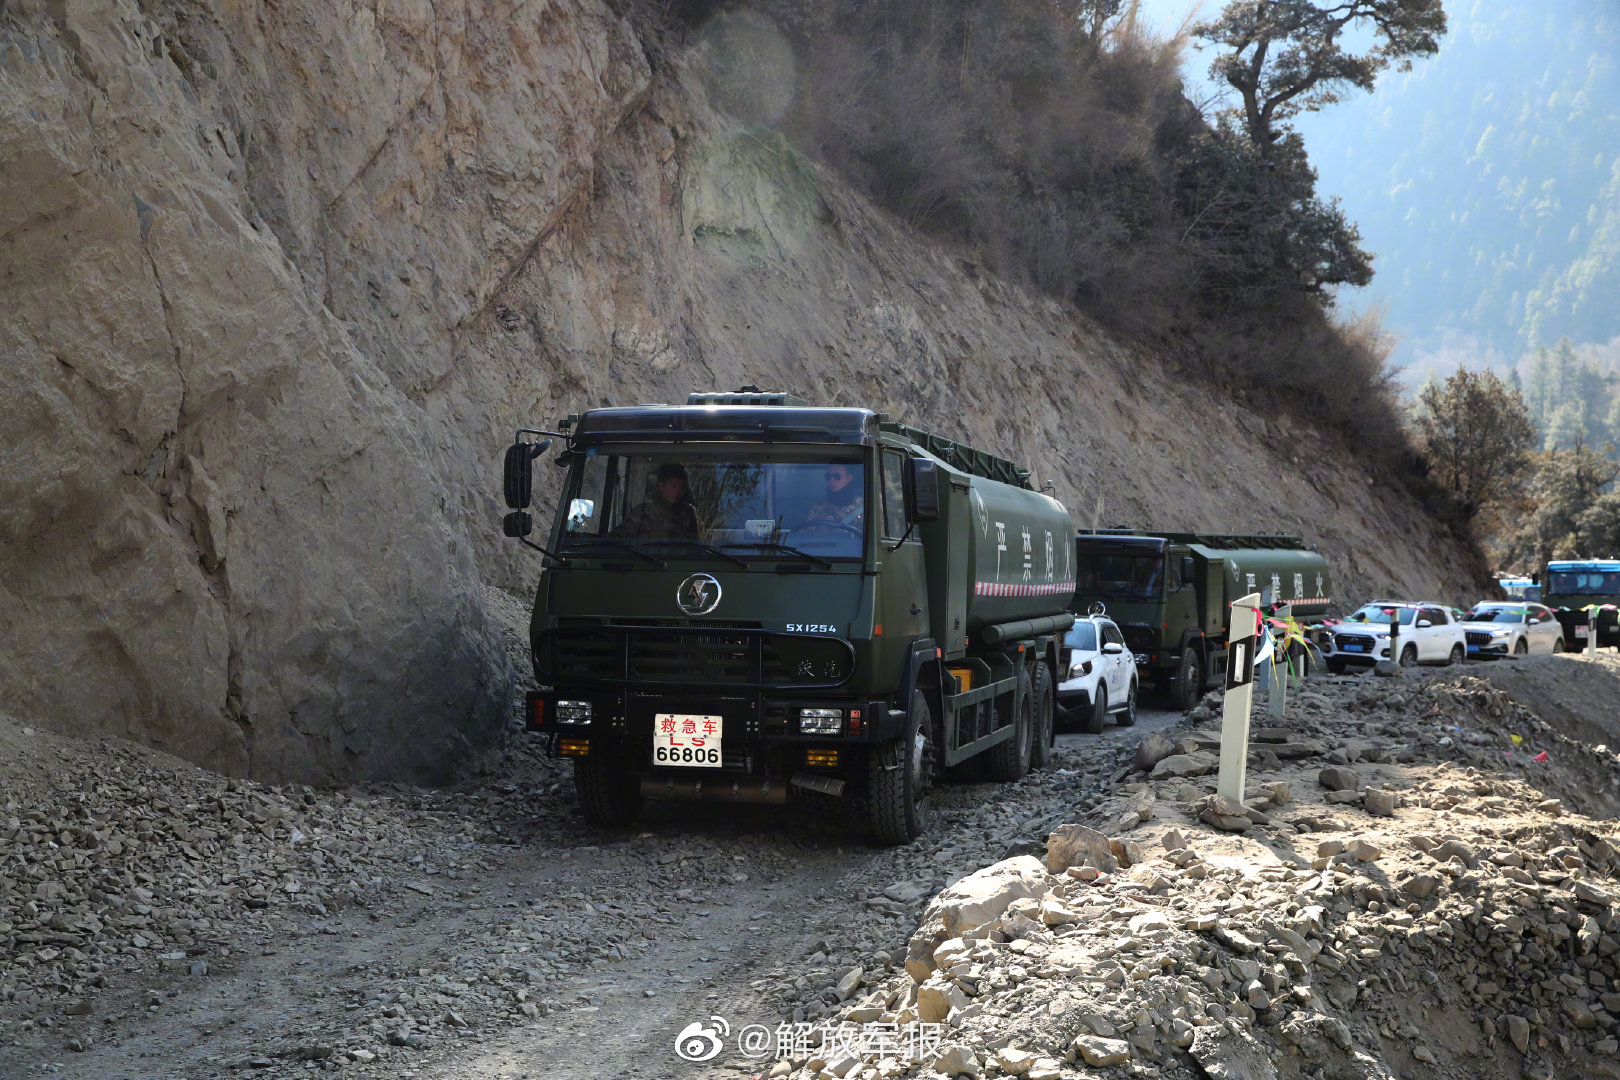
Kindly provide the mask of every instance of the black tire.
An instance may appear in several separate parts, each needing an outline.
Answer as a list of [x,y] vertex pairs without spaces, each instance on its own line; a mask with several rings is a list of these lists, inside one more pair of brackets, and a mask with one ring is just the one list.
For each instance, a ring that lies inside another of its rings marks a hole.
[[1528,640],[1522,637],[1515,642],[1513,649],[1513,655],[1518,656],[1523,656],[1528,655],[1529,651]]
[[1033,727],[1032,681],[1027,669],[1021,669],[1018,678],[1018,699],[1020,703],[1015,709],[1013,725],[1013,737],[995,745],[987,753],[987,771],[991,780],[1005,782],[1018,780],[1027,774],[1031,760]]
[[1137,720],[1137,683],[1133,680],[1130,684],[1125,708],[1115,715],[1116,724],[1122,727],[1134,726]]
[[1326,663],[1329,673],[1336,675],[1341,675],[1345,673],[1347,669],[1346,663],[1341,659],[1330,657],[1326,659]]
[[1032,768],[1042,769],[1055,754],[1055,697],[1051,673],[1045,662],[1036,664],[1033,682],[1033,695],[1035,712],[1034,737],[1031,753]]
[[1102,734],[1107,715],[1107,692],[1106,685],[1099,679],[1093,698],[1092,707],[1086,716],[1082,725],[1082,731],[1087,734]]
[[868,762],[868,806],[871,831],[877,843],[890,846],[910,843],[925,831],[928,815],[928,797],[931,786],[933,765],[933,720],[926,696],[919,690],[914,692],[905,733],[873,749]]
[[585,818],[591,825],[605,827],[622,827],[634,823],[642,812],[643,799],[637,777],[622,764],[591,756],[574,759],[574,781],[578,802]]
[[1408,643],[1402,649],[1400,656],[1400,666],[1405,667],[1414,666],[1418,661],[1418,652],[1415,643]]
[[1563,639],[1560,635],[1554,642],[1552,651],[1554,655],[1563,653],[1567,650]]
[[1466,655],[1466,648],[1461,644],[1454,644],[1448,656],[1445,666],[1451,666],[1460,664],[1464,662]]
[[1202,661],[1195,647],[1189,645],[1184,651],[1171,694],[1171,700],[1174,707],[1182,711],[1187,711],[1194,707],[1202,697],[1204,673]]

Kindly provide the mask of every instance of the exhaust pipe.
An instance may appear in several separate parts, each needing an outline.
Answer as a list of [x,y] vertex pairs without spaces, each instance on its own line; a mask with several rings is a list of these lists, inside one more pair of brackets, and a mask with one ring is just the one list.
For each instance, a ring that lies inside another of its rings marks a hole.
[[643,796],[725,802],[782,805],[787,801],[786,785],[768,780],[746,780],[729,782],[710,780],[679,781],[673,777],[663,779],[644,777],[639,784]]

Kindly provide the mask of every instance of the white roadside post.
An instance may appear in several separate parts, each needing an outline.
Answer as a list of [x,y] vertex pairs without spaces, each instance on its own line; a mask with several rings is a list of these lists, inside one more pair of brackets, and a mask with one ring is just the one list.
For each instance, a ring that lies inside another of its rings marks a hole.
[[1253,674],[1256,624],[1260,601],[1259,593],[1251,593],[1234,602],[1230,621],[1229,641],[1217,790],[1219,794],[1242,805],[1246,779],[1246,769],[1253,690]]
[[1587,639],[1585,652],[1588,657],[1595,658],[1597,654],[1597,627],[1598,607],[1594,605],[1588,608]]

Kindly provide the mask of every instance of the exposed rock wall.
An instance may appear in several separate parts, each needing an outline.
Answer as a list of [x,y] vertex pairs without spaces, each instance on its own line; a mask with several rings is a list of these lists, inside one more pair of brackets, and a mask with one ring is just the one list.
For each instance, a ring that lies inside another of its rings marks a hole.
[[1351,461],[1309,446],[1310,434],[1209,399],[1050,303],[986,278],[867,207],[766,128],[738,129],[708,112],[701,80],[682,70],[655,75],[633,30],[599,2],[15,0],[0,13],[0,691],[5,710],[65,732],[113,731],[231,772],[271,779],[434,778],[467,746],[497,732],[510,671],[484,609],[479,580],[530,590],[536,563],[498,538],[497,462],[512,429],[597,404],[681,399],[689,389],[775,383],[832,403],[871,405],[1028,462],[1087,523],[1306,530],[1332,557],[1344,592],[1463,593],[1470,568],[1406,501],[1370,485]]

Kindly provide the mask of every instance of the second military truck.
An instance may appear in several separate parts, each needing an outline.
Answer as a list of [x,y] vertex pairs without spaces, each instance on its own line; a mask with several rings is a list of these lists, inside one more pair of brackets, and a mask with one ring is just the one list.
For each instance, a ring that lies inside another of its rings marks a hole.
[[[816,408],[785,393],[693,393],[685,404],[595,409],[569,418],[561,432],[525,432],[507,454],[507,532],[546,554],[530,627],[533,664],[542,689],[527,699],[527,725],[572,759],[579,803],[591,823],[620,826],[637,818],[648,795],[776,804],[802,796],[845,799],[861,807],[878,841],[904,844],[921,833],[930,786],[950,767],[982,761],[993,779],[1012,780],[1045,761],[1052,745],[1056,665],[1074,586],[1072,524],[1062,505],[1031,487],[1028,473],[1007,461],[860,408]],[[557,463],[567,469],[555,518],[542,544],[527,540],[532,464],[544,451],[541,435],[565,441]]]
[[1119,627],[1136,661],[1139,682],[1167,692],[1177,708],[1189,708],[1226,673],[1226,646],[1232,603],[1246,594],[1259,593],[1265,606],[1288,605],[1294,618],[1303,625],[1320,624],[1331,601],[1331,579],[1325,558],[1305,548],[1302,538],[1279,535],[1231,535],[1165,532],[1147,534],[1127,529],[1081,530],[1076,537],[1076,588],[1071,609],[1084,612],[1099,600]]

